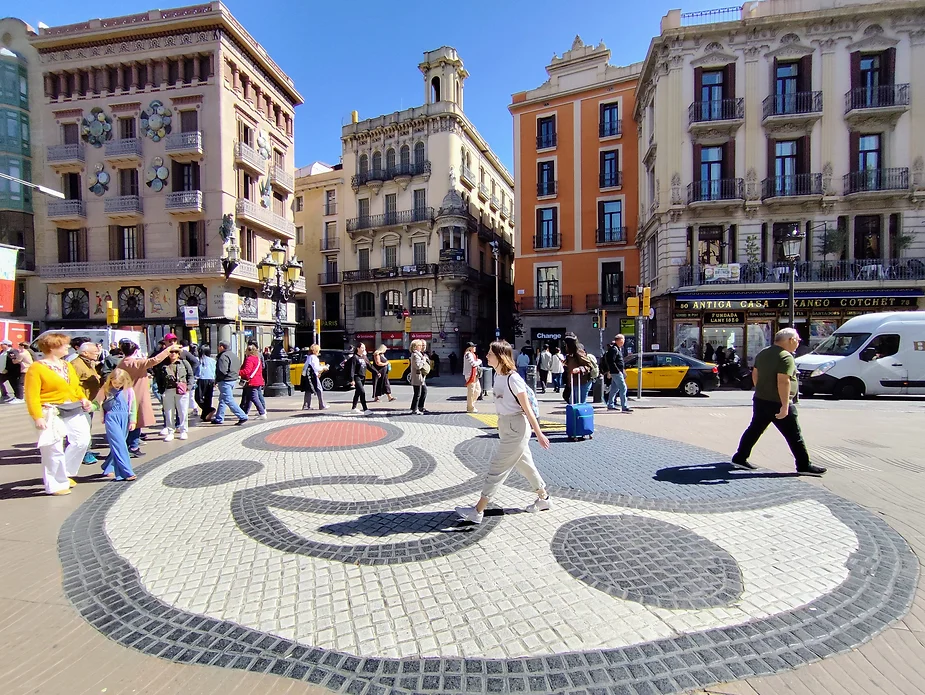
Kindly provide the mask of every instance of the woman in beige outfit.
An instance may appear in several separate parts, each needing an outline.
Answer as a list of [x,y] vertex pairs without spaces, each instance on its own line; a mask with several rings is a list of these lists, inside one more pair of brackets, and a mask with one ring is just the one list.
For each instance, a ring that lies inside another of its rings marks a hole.
[[118,367],[128,372],[132,379],[134,391],[138,406],[136,428],[128,433],[127,442],[130,454],[134,456],[141,456],[140,447],[142,428],[156,424],[155,416],[151,400],[148,370],[166,359],[170,353],[170,346],[153,357],[148,358],[137,356],[138,345],[131,341],[125,340],[118,344],[124,356]]

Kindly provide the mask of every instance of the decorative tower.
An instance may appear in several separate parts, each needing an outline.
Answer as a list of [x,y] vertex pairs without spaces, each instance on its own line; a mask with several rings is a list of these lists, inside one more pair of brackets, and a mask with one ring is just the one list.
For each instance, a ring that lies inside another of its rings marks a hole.
[[424,76],[425,90],[425,104],[432,104],[443,102],[454,102],[462,111],[463,103],[464,82],[468,76],[462,61],[458,56],[456,49],[446,46],[425,53],[425,60],[418,66]]

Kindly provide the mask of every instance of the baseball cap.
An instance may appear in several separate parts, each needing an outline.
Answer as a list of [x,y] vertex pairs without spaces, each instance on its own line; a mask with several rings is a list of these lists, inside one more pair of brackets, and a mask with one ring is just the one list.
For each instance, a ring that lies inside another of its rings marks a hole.
[[164,340],[166,341],[177,340],[177,335],[173,333],[166,333],[168,334],[164,335]]
[[13,345],[12,341],[8,340],[9,339],[5,339],[1,341],[0,340],[0,344],[8,346],[12,346]]

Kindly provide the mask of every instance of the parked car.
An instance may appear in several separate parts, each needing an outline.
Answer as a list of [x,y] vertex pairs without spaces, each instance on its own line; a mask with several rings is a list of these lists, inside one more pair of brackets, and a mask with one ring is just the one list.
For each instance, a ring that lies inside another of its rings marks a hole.
[[[670,352],[642,353],[642,390],[657,390],[680,391],[683,395],[696,396],[705,391],[712,391],[719,387],[719,376],[717,366],[679,353]],[[638,354],[625,358],[627,389],[632,392],[638,388]]]
[[[351,352],[340,350],[321,350],[319,354],[320,364],[328,366],[328,370],[324,371],[321,376],[321,388],[326,391],[348,389],[350,380],[343,367],[345,360],[350,357]],[[297,387],[301,384],[302,374],[305,360],[301,362],[293,362],[290,366],[290,379],[293,385]]]
[[[397,348],[386,349],[385,356],[390,365],[389,377],[390,381],[396,381],[401,380],[410,385],[410,377],[411,373],[410,366],[410,351],[405,349]],[[369,370],[367,370],[366,380],[371,380],[372,376]],[[367,355],[372,361],[372,354]]]

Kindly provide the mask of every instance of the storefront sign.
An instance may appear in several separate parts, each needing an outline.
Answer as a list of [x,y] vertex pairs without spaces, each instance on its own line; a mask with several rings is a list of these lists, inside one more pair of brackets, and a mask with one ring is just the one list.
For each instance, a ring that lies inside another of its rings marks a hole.
[[332,320],[322,320],[321,325],[322,329],[343,329],[338,319],[334,319]]
[[[918,305],[915,297],[894,297],[886,296],[882,297],[801,298],[797,298],[794,305],[798,309],[825,309],[848,308],[875,309],[914,307]],[[740,309],[789,309],[789,300],[785,298],[766,299],[756,298],[754,299],[722,299],[682,300],[676,301],[675,309],[681,311]]]
[[402,340],[404,334],[400,331],[394,332],[384,331],[380,334],[383,340]]
[[706,282],[717,281],[725,281],[738,282],[740,279],[740,265],[737,263],[730,264],[708,265],[704,266],[704,277]]
[[740,324],[745,322],[745,312],[706,312],[704,315],[704,319],[705,323],[718,324]]
[[635,329],[636,321],[631,318],[625,318],[620,320],[620,332],[626,336],[631,335],[635,335]]
[[747,316],[748,320],[772,320],[778,318],[778,312],[760,311],[749,311]]
[[814,318],[837,318],[841,316],[842,312],[839,310],[813,310],[811,313]]
[[699,319],[702,315],[698,312],[688,312],[684,311],[678,312],[676,311],[674,314],[674,318],[679,320],[688,319]]
[[367,340],[375,340],[376,335],[373,331],[372,333],[355,333],[355,339],[360,341]]
[[565,328],[533,328],[531,331],[531,343],[541,344],[545,342],[557,343],[563,339],[566,332]]
[[410,335],[411,339],[414,340],[420,339],[421,340],[430,341],[432,338],[432,334],[429,332],[412,332]]

